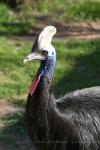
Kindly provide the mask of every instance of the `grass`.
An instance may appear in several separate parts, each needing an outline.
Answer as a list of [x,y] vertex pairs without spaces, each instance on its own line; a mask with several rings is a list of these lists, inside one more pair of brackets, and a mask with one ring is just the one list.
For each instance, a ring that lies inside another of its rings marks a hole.
[[59,0],[42,0],[44,1],[32,2],[31,3],[31,8],[30,5],[22,5],[21,9],[26,11],[37,12],[39,13],[40,12],[43,14],[48,15],[55,18],[67,20],[67,21],[69,20],[74,21],[85,20],[89,19],[87,20],[93,20],[100,19],[100,1],[98,0],[62,0],[62,2]]
[[[39,62],[31,62],[27,64],[23,65],[22,60],[27,53],[31,50],[33,42],[31,41],[17,41],[9,38],[9,36],[14,35],[20,35],[29,34],[31,29],[34,27],[37,27],[38,19],[36,19],[36,16],[47,16],[50,20],[51,18],[67,21],[92,21],[100,19],[100,0],[94,0],[96,1],[91,0],[85,1],[87,0],[62,0],[62,2],[59,0],[54,0],[50,3],[48,0],[44,0],[38,3],[27,5],[17,6],[16,10],[12,10],[7,6],[0,3],[0,34],[2,35],[0,38],[0,99],[8,100],[15,106],[20,108],[25,107],[28,90],[29,85],[35,74],[39,66]],[[71,91],[88,87],[100,85],[100,39],[95,40],[70,40],[64,41],[58,40],[52,43],[56,47],[57,55],[57,63],[52,82],[52,91],[56,97],[60,97],[66,93]],[[2,122],[5,126],[0,132],[0,143],[3,147],[7,146],[6,150],[25,150],[30,149],[30,142],[28,146],[24,124],[24,112],[16,112],[14,113],[9,113],[4,116],[0,115],[0,123]]]
[[[93,40],[84,40],[86,41],[81,40],[77,41],[78,40],[61,41],[63,42],[56,40],[58,41],[53,42],[53,44],[56,48],[57,54],[57,63],[53,79],[52,84],[53,93],[58,97],[59,97],[68,92],[71,91],[87,87],[96,86],[100,85],[100,65],[99,61],[100,57],[100,39],[92,41]],[[39,62],[31,62],[25,65],[22,64],[22,60],[24,57],[30,50],[32,46],[32,42],[31,41],[25,42],[27,41],[15,41],[2,37],[0,37],[0,98],[3,99],[9,99],[10,102],[14,105],[18,107],[25,107],[26,103],[26,99],[24,95],[26,95],[27,94],[29,85],[36,72],[39,65]],[[5,128],[1,130],[0,131],[0,141],[4,146],[6,142],[6,145],[8,150],[20,150],[24,149],[25,150],[30,149],[30,143],[27,142],[26,133],[24,123],[24,113],[22,112],[17,112],[13,113],[9,113],[3,116],[0,116],[0,120],[4,125],[5,123]]]
[[58,18],[60,22],[67,21],[77,21],[75,22],[82,21],[93,21],[100,20],[100,0],[77,0],[63,0],[62,2],[59,0],[53,0],[50,4],[50,1],[46,0],[42,0],[44,1],[32,2],[31,3],[31,4],[22,5],[18,6],[15,10],[9,8],[9,7],[2,3],[0,3],[0,34],[3,35],[21,35],[30,34],[36,26],[40,20],[39,21],[39,17],[47,17],[50,19],[52,18],[57,20]]
[[16,11],[12,10],[4,4],[0,3],[0,34],[4,36],[7,35],[5,36],[18,35],[22,35],[28,33],[29,33],[30,28],[35,26],[35,20],[33,16],[28,17],[28,16],[24,14],[24,12],[21,13]]
[[[24,123],[24,117],[23,119],[24,114],[20,112],[16,112],[18,113],[8,114],[1,118],[0,119],[5,124],[5,128],[1,130],[0,131],[0,145],[2,142],[2,145],[5,145],[6,142],[6,146],[4,146],[8,149],[6,150],[23,150],[21,149],[26,150],[30,147],[27,145],[27,141],[25,141],[26,139],[26,133]],[[25,147],[24,145],[25,143]]]
[[[100,70],[100,65],[99,61],[100,55],[100,47],[99,40],[90,41],[92,40],[85,41],[79,40],[81,41],[72,41],[70,40],[66,42],[62,42],[56,41],[54,44],[57,50],[57,64],[53,80],[53,88],[55,92],[56,95],[61,95],[65,93],[76,89],[83,88],[91,86],[99,85],[100,83],[100,76],[99,78]],[[13,41],[6,39],[8,38],[0,38],[0,85],[1,83],[0,90],[0,97],[5,98],[11,97],[15,97],[18,95],[25,95],[25,93],[27,93],[30,82],[32,79],[39,65],[40,64],[36,62],[32,62],[28,64],[24,65],[22,64],[22,60],[26,54],[30,51],[32,46],[32,42],[24,42],[20,41],[18,45],[16,41],[12,42]]]
[[100,85],[100,79],[99,75],[100,71],[100,65],[99,61],[100,53],[100,47],[99,40],[89,41],[85,41],[79,40],[81,41],[70,41],[63,43],[64,42],[55,44],[58,47],[56,47],[58,54],[57,66],[55,74],[55,80],[54,89],[56,94],[58,95],[62,95],[66,93],[67,92],[87,87]]
[[[25,92],[25,88],[27,82],[28,84],[29,76],[33,75],[31,73],[31,69],[27,64],[26,68],[22,63],[22,60],[25,54],[26,50],[30,49],[32,43],[24,42],[26,43],[21,43],[17,46],[16,44],[18,43],[14,42],[13,43],[5,38],[1,38],[0,41],[0,55],[1,53],[0,60],[0,64],[1,64],[0,68],[1,72],[0,70],[1,77],[0,80],[2,88],[1,87],[0,93],[1,97],[4,96],[8,95],[11,96],[18,94],[20,95],[20,94]],[[29,65],[32,66],[32,65],[33,64]],[[5,45],[3,44],[6,43]]]

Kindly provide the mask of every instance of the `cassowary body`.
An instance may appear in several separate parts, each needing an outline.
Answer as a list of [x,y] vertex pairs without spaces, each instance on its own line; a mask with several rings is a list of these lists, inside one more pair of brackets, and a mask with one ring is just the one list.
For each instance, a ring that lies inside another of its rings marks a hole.
[[[36,146],[36,150],[100,150],[100,95],[100,87],[89,88],[87,89],[76,91],[72,93],[69,93],[62,98],[57,100],[50,94],[49,95],[50,91],[51,80],[56,60],[56,55],[55,50],[52,46],[52,45],[45,47],[45,44],[40,44],[42,48],[37,52],[38,51],[32,51],[32,53],[27,56],[24,60],[24,62],[31,60],[35,58],[41,59],[41,64],[36,76],[31,85],[29,93],[28,98],[25,117],[26,117],[26,125],[31,139]],[[49,33],[51,33],[51,26],[49,26]],[[42,50],[42,53],[41,57],[39,56],[41,52]]]

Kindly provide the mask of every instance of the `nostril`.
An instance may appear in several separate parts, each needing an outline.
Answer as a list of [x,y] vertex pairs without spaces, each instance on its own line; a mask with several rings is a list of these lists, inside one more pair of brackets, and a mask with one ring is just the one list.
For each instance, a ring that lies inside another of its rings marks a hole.
[[25,58],[28,59],[28,57]]

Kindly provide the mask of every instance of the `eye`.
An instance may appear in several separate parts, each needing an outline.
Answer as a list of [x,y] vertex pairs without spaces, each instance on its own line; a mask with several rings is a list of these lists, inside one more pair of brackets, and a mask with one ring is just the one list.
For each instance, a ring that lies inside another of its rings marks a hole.
[[47,56],[48,52],[49,51],[44,51],[46,50],[42,51],[42,55]]

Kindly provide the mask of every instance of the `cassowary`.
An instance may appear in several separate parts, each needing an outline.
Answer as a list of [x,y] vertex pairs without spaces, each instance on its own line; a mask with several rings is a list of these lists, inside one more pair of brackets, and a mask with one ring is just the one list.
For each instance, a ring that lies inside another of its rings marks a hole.
[[40,60],[40,66],[34,80],[32,82],[29,91],[28,98],[25,115],[26,125],[29,135],[31,139],[36,146],[36,150],[100,150],[100,94],[100,86],[96,87],[88,88],[70,93],[66,94],[64,97],[57,100],[50,94],[50,89],[51,81],[56,62],[56,53],[55,49],[51,43],[52,37],[56,32],[56,28],[52,26],[46,26],[42,31],[36,39],[33,46],[31,53],[24,58],[23,63],[33,60]]

